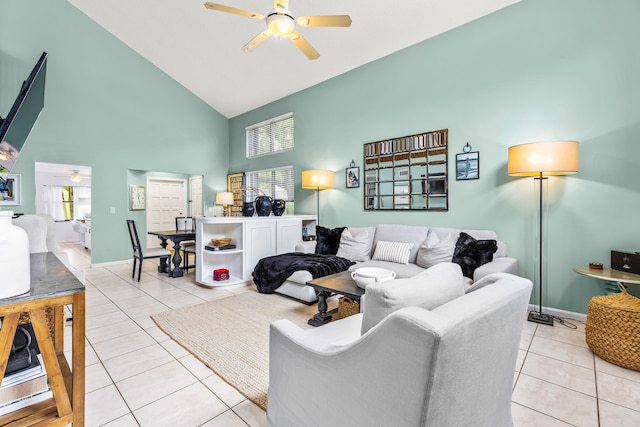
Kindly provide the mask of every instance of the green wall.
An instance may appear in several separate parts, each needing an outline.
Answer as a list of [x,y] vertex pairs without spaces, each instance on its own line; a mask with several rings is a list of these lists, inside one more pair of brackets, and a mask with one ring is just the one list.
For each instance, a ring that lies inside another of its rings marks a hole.
[[[640,250],[640,228],[637,223],[640,200],[637,172],[640,161],[640,63],[638,52],[640,3],[635,0],[526,0],[496,13],[230,120],[230,173],[294,164],[296,172],[296,213],[316,213],[315,192],[300,189],[300,172],[306,168],[336,170],[336,189],[321,192],[321,222],[328,226],[394,223],[492,229],[508,244],[510,254],[519,259],[521,274],[532,279],[537,276],[537,198],[533,179],[507,177],[507,147],[521,143],[557,139],[580,141],[580,171],[577,175],[550,178],[547,187],[549,204],[545,213],[545,306],[586,313],[589,298],[602,292],[603,283],[573,273],[572,268],[595,260],[609,265],[610,249]],[[449,128],[449,212],[364,212],[363,189],[345,189],[344,170],[353,159],[362,168],[363,143],[442,128]],[[288,112],[295,112],[296,148],[291,152],[250,161],[244,155],[245,126]],[[481,156],[480,180],[456,182],[454,159],[467,141]]]
[[[0,0],[0,115],[7,113],[21,83],[42,51],[49,52],[46,105],[14,170],[22,175],[24,205],[15,210],[34,212],[34,161],[93,166],[93,263],[122,260],[131,257],[124,222],[128,217],[128,186],[149,171],[205,176],[205,201],[226,186],[226,173],[289,165],[296,169],[296,213],[316,213],[315,193],[300,188],[300,171],[313,167],[336,170],[336,189],[321,192],[321,220],[327,226],[396,223],[494,229],[509,246],[509,253],[519,259],[523,276],[536,277],[537,203],[533,180],[506,176],[507,147],[538,140],[569,139],[580,141],[580,171],[577,175],[549,179],[545,234],[546,281],[544,305],[585,313],[589,299],[602,291],[603,283],[577,275],[572,268],[595,260],[608,264],[610,249],[639,250],[640,230],[635,226],[640,204],[636,174],[640,161],[640,57],[638,53],[640,3],[635,0],[525,0],[513,6],[258,109],[227,120],[63,0]],[[364,212],[362,188],[345,189],[344,170],[353,159],[362,168],[362,145],[367,142],[442,128],[449,128],[449,212]],[[245,126],[291,111],[295,112],[296,148],[291,152],[250,161],[245,158]],[[453,160],[467,141],[481,153],[480,180],[455,181]]]
[[[0,114],[6,116],[21,85],[43,50],[49,53],[45,99],[45,106],[13,170],[22,175],[22,206],[13,207],[17,212],[33,213],[35,209],[34,161],[92,166],[92,263],[98,263],[123,260],[131,257],[130,241],[124,224],[127,218],[139,219],[128,208],[128,185],[133,182],[127,170],[150,171],[204,176],[204,200],[212,200],[216,191],[225,189],[228,160],[228,120],[185,89],[64,0],[1,0],[0,5]],[[115,214],[110,214],[110,208],[115,208]]]

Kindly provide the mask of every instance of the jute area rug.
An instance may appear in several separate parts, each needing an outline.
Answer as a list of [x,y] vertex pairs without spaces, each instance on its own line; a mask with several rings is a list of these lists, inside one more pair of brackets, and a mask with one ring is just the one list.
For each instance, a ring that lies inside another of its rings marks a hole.
[[[303,328],[310,328],[306,321],[317,312],[316,304],[308,306],[296,301],[274,294],[265,294],[249,291],[239,294],[176,310],[153,315],[153,320],[167,334],[209,367],[251,401],[266,410],[268,381],[269,353],[269,324],[277,320],[286,318]],[[331,298],[329,302],[329,310],[338,305]]]

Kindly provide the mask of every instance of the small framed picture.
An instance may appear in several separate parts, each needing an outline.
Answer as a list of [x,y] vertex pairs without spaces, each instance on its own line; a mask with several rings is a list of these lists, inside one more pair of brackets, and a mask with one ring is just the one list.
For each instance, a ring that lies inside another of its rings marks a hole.
[[21,190],[20,181],[21,175],[10,174],[6,176],[4,181],[0,180],[0,205],[21,205]]
[[456,180],[466,180],[479,179],[479,152],[478,151],[474,152],[468,152],[456,154]]
[[360,186],[359,173],[359,167],[350,167],[346,169],[346,188],[357,188]]

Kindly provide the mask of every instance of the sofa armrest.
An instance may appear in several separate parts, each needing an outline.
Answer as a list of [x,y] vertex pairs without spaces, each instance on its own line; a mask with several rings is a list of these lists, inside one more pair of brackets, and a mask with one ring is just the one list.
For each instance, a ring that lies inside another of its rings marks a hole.
[[316,245],[316,241],[304,241],[300,242],[296,245],[295,250],[297,252],[310,253],[314,253],[315,251]]
[[362,319],[362,314],[356,314],[345,318],[333,321],[325,325],[327,327],[319,328],[302,329],[287,319],[281,319],[271,324],[271,329],[278,329],[281,334],[285,335],[291,340],[296,342],[308,350],[326,353],[336,351],[360,338],[360,334]]
[[492,261],[477,268],[474,273],[474,282],[490,274],[502,272],[503,273],[508,273],[516,275],[518,274],[518,263],[517,259],[510,257],[497,257]]

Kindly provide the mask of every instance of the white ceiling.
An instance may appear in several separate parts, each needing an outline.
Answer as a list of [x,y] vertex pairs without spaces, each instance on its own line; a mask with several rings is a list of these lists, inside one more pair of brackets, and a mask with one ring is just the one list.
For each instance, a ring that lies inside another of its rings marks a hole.
[[65,164],[58,164],[39,162],[35,162],[35,174],[44,174],[50,176],[62,178],[70,177],[71,174],[76,170],[80,175],[89,179],[91,178],[92,169],[88,166],[73,165]]
[[[353,20],[351,28],[301,28],[297,29],[321,55],[317,61],[310,61],[288,40],[269,39],[252,52],[241,52],[241,47],[266,28],[263,21],[206,9],[203,0],[101,0],[67,0],[73,5],[227,118],[233,117],[294,93],[515,3],[520,0],[399,0],[384,3],[368,0],[290,0],[289,8],[293,16],[348,14]],[[222,4],[266,15],[273,7],[271,0],[214,0]]]

